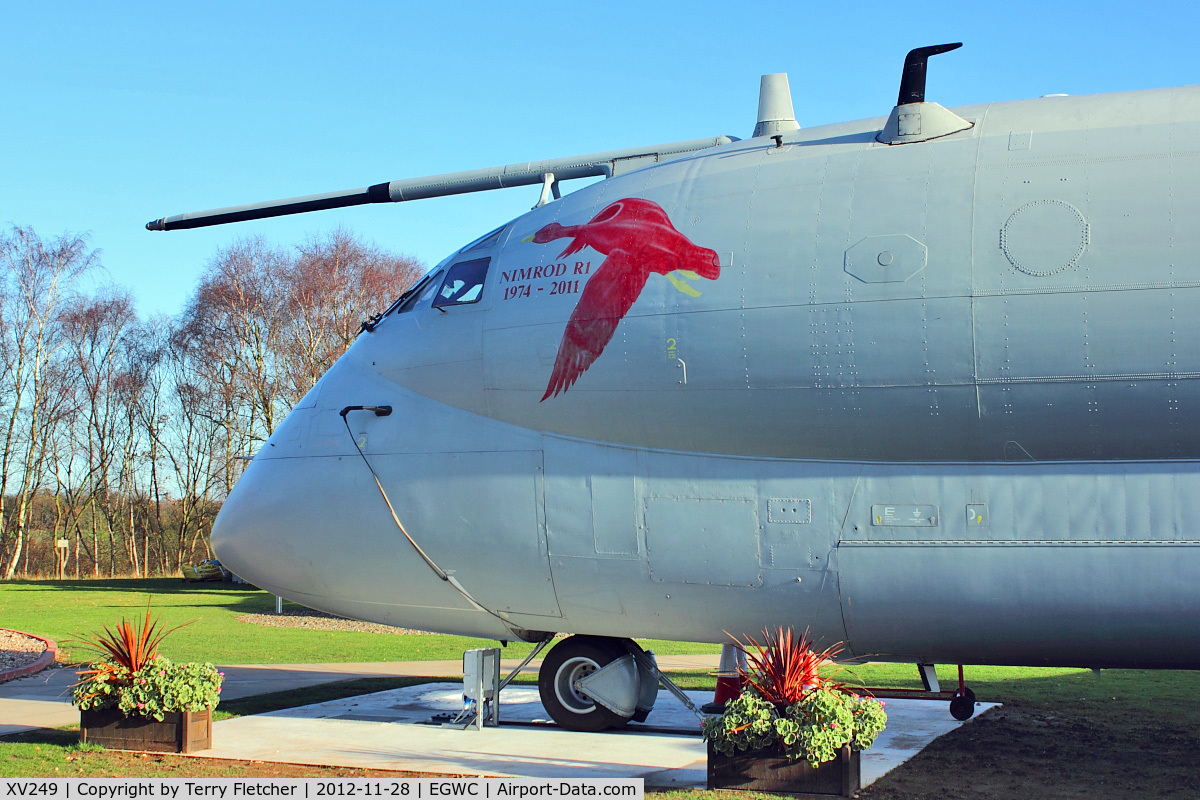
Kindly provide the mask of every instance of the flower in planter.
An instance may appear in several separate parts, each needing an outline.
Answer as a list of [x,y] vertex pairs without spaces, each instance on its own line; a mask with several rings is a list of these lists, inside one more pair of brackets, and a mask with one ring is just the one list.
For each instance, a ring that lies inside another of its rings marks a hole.
[[797,639],[790,630],[781,628],[776,634],[765,632],[762,644],[747,635],[745,644],[734,642],[747,655],[747,666],[742,675],[746,687],[741,696],[728,702],[723,714],[707,719],[703,726],[704,737],[722,754],[777,748],[792,759],[805,758],[813,768],[835,758],[841,748],[848,745],[855,751],[869,748],[886,723],[886,715],[880,702],[855,692],[842,683],[820,674],[819,667],[842,651],[840,644],[816,652],[806,632]]
[[122,619],[114,631],[105,627],[103,633],[79,636],[86,645],[102,654],[102,658],[77,673],[81,678],[72,688],[72,701],[81,711],[117,708],[126,716],[143,716],[162,721],[167,713],[200,711],[215,708],[218,702],[223,676],[211,663],[175,663],[158,653],[158,647],[165,636],[179,627],[163,630],[147,608],[145,620],[138,625]]

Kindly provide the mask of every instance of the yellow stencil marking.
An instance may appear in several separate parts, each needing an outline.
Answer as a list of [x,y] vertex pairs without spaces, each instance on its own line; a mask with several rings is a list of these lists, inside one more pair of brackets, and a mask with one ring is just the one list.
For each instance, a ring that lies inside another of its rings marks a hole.
[[675,276],[676,272],[687,278],[696,279],[700,279],[696,273],[686,270],[678,270],[666,275],[668,279],[677,290],[692,297],[699,297],[702,293],[692,287],[683,280]]

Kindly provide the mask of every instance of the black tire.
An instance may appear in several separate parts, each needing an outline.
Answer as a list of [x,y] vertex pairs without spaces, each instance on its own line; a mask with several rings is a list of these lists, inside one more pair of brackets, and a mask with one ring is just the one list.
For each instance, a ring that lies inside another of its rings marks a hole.
[[950,702],[950,713],[956,720],[965,721],[973,716],[975,709],[975,701],[971,698],[963,695],[952,698]]
[[976,696],[972,689],[968,687],[964,687],[963,696],[967,697],[972,703],[976,703]]
[[578,635],[570,637],[556,645],[545,658],[539,672],[538,684],[541,701],[551,718],[560,726],[568,730],[588,732],[596,732],[624,725],[628,720],[573,689],[574,682],[625,655],[627,651],[618,639]]

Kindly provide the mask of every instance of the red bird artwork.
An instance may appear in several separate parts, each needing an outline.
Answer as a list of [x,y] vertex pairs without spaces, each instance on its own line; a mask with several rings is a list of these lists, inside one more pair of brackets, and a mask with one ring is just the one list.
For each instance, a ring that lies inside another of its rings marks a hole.
[[552,223],[540,229],[531,239],[538,244],[569,237],[573,239],[558,257],[562,259],[587,247],[608,256],[589,278],[564,332],[543,401],[568,390],[602,353],[618,326],[642,291],[651,272],[666,275],[676,270],[689,271],[703,278],[715,280],[721,272],[716,251],[695,245],[674,227],[665,211],[655,202],[638,198],[625,198],[609,204],[586,224],[569,226]]

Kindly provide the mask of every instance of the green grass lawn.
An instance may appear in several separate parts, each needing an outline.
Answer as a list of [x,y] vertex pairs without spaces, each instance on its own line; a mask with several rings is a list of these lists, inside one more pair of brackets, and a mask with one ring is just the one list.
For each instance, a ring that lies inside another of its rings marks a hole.
[[[167,626],[191,623],[169,635],[161,651],[175,661],[206,661],[222,664],[242,664],[459,660],[464,650],[495,645],[494,641],[442,635],[406,635],[267,627],[242,623],[236,617],[249,613],[274,613],[275,596],[243,585],[224,583],[186,583],[176,578],[79,581],[17,581],[0,583],[0,626],[55,639],[66,660],[78,661],[90,658],[90,653],[72,642],[78,635],[116,624],[122,618],[143,619],[147,602]],[[719,653],[718,645],[654,641],[644,645],[660,654]],[[513,642],[504,652],[505,657],[524,657],[532,646]]]

